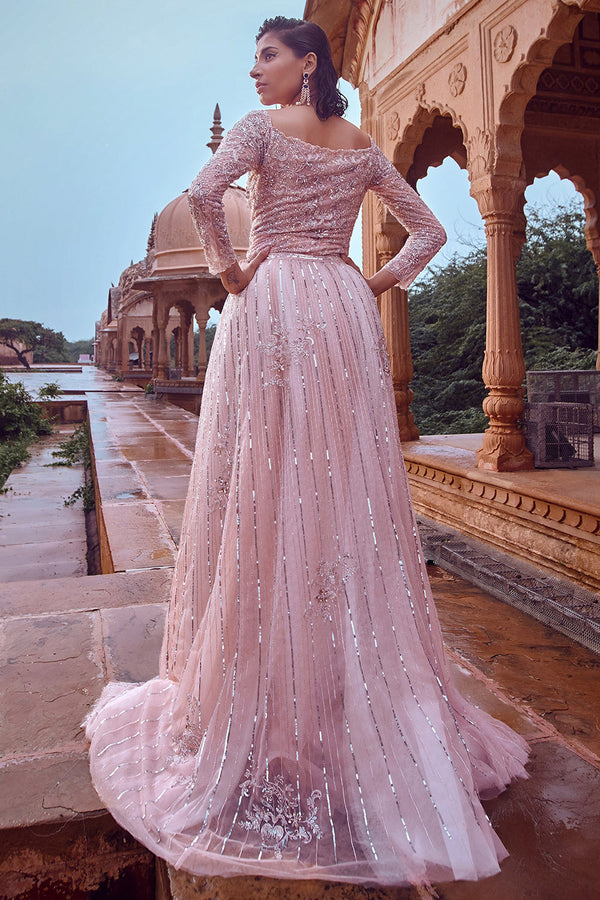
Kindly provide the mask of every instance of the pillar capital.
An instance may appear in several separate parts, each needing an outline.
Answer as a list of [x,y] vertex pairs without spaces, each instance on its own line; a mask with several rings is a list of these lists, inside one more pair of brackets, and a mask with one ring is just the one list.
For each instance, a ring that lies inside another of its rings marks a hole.
[[484,174],[471,181],[470,195],[476,200],[481,214],[487,225],[506,221],[512,224],[515,216],[517,217],[522,213],[524,192],[526,185],[523,179],[504,175]]

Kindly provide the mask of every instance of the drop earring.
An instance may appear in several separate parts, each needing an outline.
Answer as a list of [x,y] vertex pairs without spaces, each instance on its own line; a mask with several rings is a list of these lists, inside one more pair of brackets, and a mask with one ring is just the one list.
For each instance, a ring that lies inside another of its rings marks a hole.
[[307,72],[303,73],[302,85],[299,99],[295,105],[311,105],[310,91],[309,82],[309,76]]

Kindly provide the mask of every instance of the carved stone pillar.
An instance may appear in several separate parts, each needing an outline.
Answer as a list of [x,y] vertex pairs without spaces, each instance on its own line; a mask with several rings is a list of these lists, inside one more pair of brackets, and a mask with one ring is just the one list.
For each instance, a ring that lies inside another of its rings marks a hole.
[[118,318],[117,327],[117,353],[116,364],[117,374],[122,376],[129,371],[129,341],[127,323],[126,317]]
[[176,369],[182,368],[182,328],[179,325],[172,330],[172,336],[174,344],[174,355],[173,364]]
[[[395,286],[378,297],[378,303],[389,356],[396,406],[400,437],[401,441],[417,440],[419,435],[410,406],[414,395],[409,386],[414,373],[411,351],[408,315],[408,292]],[[379,268],[387,264],[401,248],[407,236],[406,231],[395,222],[385,222],[376,235],[376,245]]]
[[170,308],[168,300],[160,298],[156,304],[156,310],[157,328],[156,377],[163,379],[167,379],[168,357],[168,352],[166,334],[168,325]]
[[190,377],[194,375],[193,368],[193,314],[190,306],[180,307],[179,313],[180,317],[181,343],[181,357],[182,377]]
[[197,381],[203,383],[205,378],[207,364],[206,341],[206,327],[208,320],[208,316],[206,310],[196,310],[195,315],[199,330],[198,368]]
[[493,471],[515,471],[533,468],[533,456],[526,446],[524,435],[517,424],[524,407],[523,397],[525,369],[522,348],[515,265],[515,257],[520,253],[521,243],[520,228],[524,185],[519,179],[485,174],[473,183],[471,190],[485,221],[488,257],[487,262],[487,314],[486,345],[482,375],[489,392],[483,403],[483,409],[491,422],[483,437],[483,446],[477,453],[477,467]]
[[[588,239],[587,244],[588,248],[592,254],[598,272],[599,280],[600,278],[600,237],[592,239]],[[599,312],[598,335],[598,350],[596,358],[596,369],[600,371],[600,296],[599,298]]]

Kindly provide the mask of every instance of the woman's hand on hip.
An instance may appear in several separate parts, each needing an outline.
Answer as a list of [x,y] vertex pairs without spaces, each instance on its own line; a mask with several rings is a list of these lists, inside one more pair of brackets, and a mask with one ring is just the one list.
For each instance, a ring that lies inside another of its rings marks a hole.
[[[385,269],[381,269],[371,277],[365,279],[370,289],[374,295],[376,297],[388,290],[396,284],[396,280],[394,275]],[[349,265],[362,274],[361,268],[348,256],[343,255],[342,260]]]
[[270,247],[261,251],[247,263],[242,265],[237,262],[219,274],[222,283],[226,290],[231,294],[238,294],[249,284],[259,266],[266,258],[270,251]]

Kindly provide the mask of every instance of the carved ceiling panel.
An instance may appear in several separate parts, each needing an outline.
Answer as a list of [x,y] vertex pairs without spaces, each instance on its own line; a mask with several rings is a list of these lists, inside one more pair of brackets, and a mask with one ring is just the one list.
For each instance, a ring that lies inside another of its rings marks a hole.
[[525,115],[525,123],[534,123],[542,117],[546,123],[549,118],[556,117],[558,125],[559,116],[562,122],[565,117],[585,119],[587,123],[586,130],[590,130],[590,120],[595,120],[600,131],[600,14],[588,13],[581,21],[571,43],[563,45],[556,53],[552,65],[543,71],[538,81],[537,91],[528,104]]

